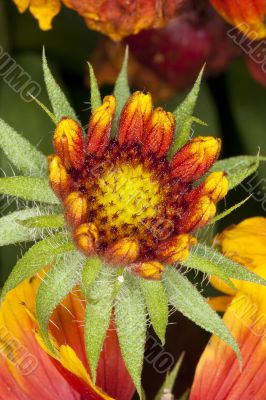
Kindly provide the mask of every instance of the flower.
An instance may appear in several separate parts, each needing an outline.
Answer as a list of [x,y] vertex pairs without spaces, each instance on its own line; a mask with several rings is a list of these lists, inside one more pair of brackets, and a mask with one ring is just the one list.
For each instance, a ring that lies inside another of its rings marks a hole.
[[222,16],[228,21],[234,25],[243,32],[249,37],[254,40],[263,39],[266,35],[266,26],[265,22],[266,10],[266,5],[265,0],[243,0],[240,2],[236,0],[211,0],[211,3]]
[[51,23],[54,17],[60,12],[61,6],[61,0],[45,0],[47,1],[41,0],[13,0],[17,7],[20,13],[24,13],[28,9],[34,17],[38,20],[40,28],[45,31],[51,29],[52,26]]
[[34,276],[30,279],[25,281],[7,294],[0,307],[0,366],[0,381],[5,383],[0,385],[0,399],[7,400],[35,398],[46,400],[58,400],[63,398],[67,400],[91,399],[130,399],[135,391],[134,386],[122,360],[115,329],[111,326],[105,340],[98,368],[97,386],[92,383],[85,351],[83,326],[85,306],[84,301],[78,287],[64,299],[62,303],[56,308],[50,321],[50,332],[58,352],[58,356],[56,360],[40,347],[41,340],[38,331],[38,326],[34,318],[35,310],[35,297],[41,280],[40,276]]
[[106,96],[101,106],[94,111],[89,122],[88,137],[84,142],[80,125],[69,117],[62,118],[55,129],[54,138],[54,146],[56,154],[49,156],[50,183],[55,193],[62,202],[67,222],[77,248],[88,257],[96,254],[111,265],[127,267],[132,272],[141,276],[156,279],[160,278],[164,263],[180,263],[187,258],[189,250],[197,241],[190,234],[201,228],[215,215],[216,208],[215,204],[225,196],[228,190],[226,174],[222,172],[212,173],[198,186],[192,188],[192,183],[198,180],[208,171],[219,155],[221,145],[220,140],[210,137],[198,137],[191,140],[177,152],[170,161],[166,157],[172,143],[175,129],[175,117],[161,108],[153,109],[150,93],[135,92],[126,103],[120,117],[117,139],[111,138],[112,122],[115,114],[116,100],[114,96]]
[[[219,398],[226,399],[253,399],[264,400],[266,395],[265,374],[264,366],[266,355],[266,310],[265,306],[266,288],[253,283],[241,282],[238,286],[238,290],[233,298],[224,315],[224,320],[239,344],[243,359],[242,371],[235,361],[232,351],[223,344],[218,338],[213,336],[202,355],[197,368],[191,393],[190,400],[206,398],[211,400]],[[246,267],[254,269],[259,276],[266,277],[266,218],[257,217],[246,220],[234,227],[225,230],[219,237],[223,251],[234,259],[243,263]]]

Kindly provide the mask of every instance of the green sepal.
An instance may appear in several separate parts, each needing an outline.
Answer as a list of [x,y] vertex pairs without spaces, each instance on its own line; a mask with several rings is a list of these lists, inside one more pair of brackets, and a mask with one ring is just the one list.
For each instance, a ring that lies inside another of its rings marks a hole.
[[129,373],[130,374],[135,385],[140,398],[142,397],[141,378],[146,337],[146,312],[145,301],[136,278],[127,274],[125,276],[125,281],[117,297],[115,307],[115,317],[118,337],[122,355]]
[[[101,351],[106,335],[107,330],[110,324],[110,320],[115,296],[115,287],[117,283],[117,279],[118,271],[115,269],[107,267],[103,267],[100,271],[95,281],[92,289],[87,298],[87,302],[85,318],[85,343],[86,351],[90,367],[90,369],[94,383],[96,380],[97,372],[97,368]],[[85,287],[87,283],[83,281],[83,286]]]
[[86,299],[87,298],[88,299],[90,295],[93,288],[93,286],[97,276],[99,273],[102,266],[102,262],[100,258],[96,257],[91,257],[86,260],[83,270],[82,275],[81,288],[83,293]]
[[56,120],[59,122],[63,116],[67,116],[72,118],[77,121],[79,121],[73,109],[67,99],[64,93],[60,87],[55,80],[49,68],[45,54],[45,50],[43,48],[43,64],[44,78],[48,94]]
[[259,163],[261,161],[266,161],[266,157],[258,156],[239,156],[217,161],[211,169],[210,172],[222,171],[226,172],[229,184],[229,190],[234,188],[251,175],[258,169]]
[[69,294],[76,284],[80,282],[82,269],[84,264],[84,256],[75,251],[65,257],[65,255],[53,265],[41,283],[36,296],[36,315],[41,334],[44,341],[48,348],[52,353],[56,354],[55,350],[49,335],[48,326],[49,321],[53,312],[63,299]]
[[240,365],[242,365],[242,360],[240,351],[237,343],[223,321],[219,316],[209,305],[206,300],[198,291],[188,279],[172,267],[167,267],[163,279],[168,295],[168,300],[173,306],[185,316],[207,331],[217,336],[232,348],[236,354]]
[[0,118],[0,147],[3,151],[12,164],[23,174],[28,175],[35,175],[39,176],[47,174],[47,158],[40,152],[28,141],[2,120]]
[[161,341],[164,346],[165,342],[165,337],[166,329],[168,321],[168,302],[166,292],[164,287],[161,281],[155,281],[143,279],[140,279],[140,285],[142,289],[146,304],[153,328],[155,332]]
[[37,232],[27,228],[27,227],[23,226],[24,221],[30,218],[35,218],[36,215],[39,215],[39,211],[36,207],[31,209],[27,209],[13,212],[7,215],[0,218],[0,246],[3,246],[16,243],[23,242],[32,241],[36,240],[40,238],[43,232]]
[[63,214],[50,214],[48,215],[42,215],[36,216],[21,220],[21,221],[18,220],[17,222],[25,227],[30,228],[35,228],[46,229],[44,228],[56,229],[63,228],[65,225],[65,219]]
[[117,134],[116,133],[118,128],[118,122],[123,108],[131,94],[130,91],[128,80],[128,47],[126,47],[124,58],[121,70],[116,81],[114,89],[114,95],[116,99],[116,111],[114,120],[113,125],[113,136]]
[[191,124],[193,121],[193,115],[198,97],[202,78],[205,66],[203,67],[192,89],[183,102],[177,108],[173,113],[175,117],[176,121],[176,127],[175,134],[172,145],[170,149],[168,154],[168,158],[171,159],[174,155],[187,141],[189,137],[191,129]]
[[224,218],[229,215],[234,211],[243,205],[250,199],[252,195],[249,196],[240,202],[234,205],[228,209],[217,215],[212,219],[208,222],[207,227],[208,225],[212,225],[214,224],[218,221]]
[[[247,268],[226,257],[221,253],[212,248],[201,244],[199,244],[191,249],[190,254],[188,258],[183,264],[187,265],[187,260],[189,263],[190,256],[195,257],[201,258],[202,262],[210,263],[214,265],[216,269],[222,270],[229,278],[234,279],[250,282],[266,286],[266,280],[256,274]],[[213,273],[215,276],[216,274],[214,271]]]
[[54,262],[63,254],[74,250],[74,246],[70,240],[70,238],[64,233],[60,233],[48,237],[37,243],[32,246],[17,262],[4,285],[2,294],[5,295],[9,291],[14,288],[18,285],[24,280],[29,278],[49,264]]
[[185,353],[183,351],[180,356],[173,369],[168,373],[167,374],[166,378],[162,386],[156,396],[154,400],[161,400],[163,399],[163,395],[166,393],[172,394],[177,377],[178,374],[180,370],[184,357]]
[[92,66],[89,62],[88,65],[89,69],[90,85],[91,93],[90,100],[92,113],[99,107],[100,107],[102,103],[101,98],[100,89],[99,91],[98,83]]
[[0,178],[0,193],[4,195],[16,197],[23,199],[23,200],[40,202],[50,204],[59,204],[59,201],[51,189],[47,178],[42,178],[30,176],[15,176],[11,177],[6,177]]

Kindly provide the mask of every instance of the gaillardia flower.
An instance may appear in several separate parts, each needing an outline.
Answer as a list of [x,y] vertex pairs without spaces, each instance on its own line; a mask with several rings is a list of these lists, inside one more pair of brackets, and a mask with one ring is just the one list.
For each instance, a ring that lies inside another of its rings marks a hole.
[[[0,194],[22,200],[20,209],[1,218],[0,229],[0,244],[4,245],[26,241],[36,241],[16,263],[2,290],[3,306],[9,304],[12,297],[21,286],[31,288],[36,283],[32,306],[28,305],[24,292],[18,301],[31,319],[36,336],[25,334],[36,347],[35,337],[49,359],[66,379],[70,378],[75,390],[85,399],[104,395],[119,398],[118,392],[104,385],[100,379],[105,377],[101,357],[103,347],[110,337],[118,341],[123,361],[119,359],[118,387],[127,387],[129,399],[133,386],[130,376],[138,393],[142,394],[141,375],[144,357],[147,327],[147,316],[161,342],[165,341],[169,304],[206,330],[217,335],[229,345],[240,359],[238,345],[222,320],[183,273],[186,267],[195,269],[211,275],[216,275],[232,286],[230,278],[240,279],[265,284],[263,279],[204,244],[196,241],[195,233],[209,223],[215,223],[216,204],[230,190],[256,170],[258,164],[256,156],[217,161],[221,145],[220,139],[201,135],[189,140],[192,122],[201,122],[192,115],[198,95],[201,75],[183,103],[172,113],[153,107],[150,93],[136,92],[130,95],[125,61],[113,94],[102,100],[93,71],[90,66],[92,112],[86,137],[75,113],[51,74],[45,56],[43,62],[45,81],[53,111],[37,101],[55,123],[53,139],[55,153],[48,157],[48,176],[47,157],[0,119],[0,146],[21,176],[0,177]],[[54,318],[60,303],[66,311],[74,307],[69,302],[77,288],[79,302],[73,312]],[[66,324],[66,337],[60,336],[60,328],[67,315],[72,317]],[[85,327],[74,334],[71,328],[75,319]],[[18,329],[23,334],[29,331],[27,326]],[[108,363],[107,374],[114,368]],[[111,349],[110,358],[115,357]],[[6,319],[3,324],[8,330]],[[81,339],[83,344],[76,346]]]
[[120,117],[117,139],[111,137],[112,122],[114,118],[116,100],[114,96],[105,97],[101,106],[95,110],[90,119],[87,140],[83,139],[82,130],[78,123],[69,117],[63,117],[56,127],[54,135],[54,146],[56,153],[49,157],[50,183],[53,189],[63,204],[66,219],[78,249],[88,257],[98,255],[112,266],[127,266],[132,272],[151,279],[159,279],[164,268],[163,263],[180,263],[186,259],[190,248],[197,240],[190,234],[201,228],[215,215],[217,202],[226,195],[228,188],[226,174],[222,172],[213,172],[199,186],[192,185],[208,171],[218,157],[221,145],[219,139],[211,137],[198,137],[191,140],[176,153],[170,161],[166,157],[172,143],[175,130],[175,116],[161,108],[153,109],[150,93],[135,92],[126,103]]

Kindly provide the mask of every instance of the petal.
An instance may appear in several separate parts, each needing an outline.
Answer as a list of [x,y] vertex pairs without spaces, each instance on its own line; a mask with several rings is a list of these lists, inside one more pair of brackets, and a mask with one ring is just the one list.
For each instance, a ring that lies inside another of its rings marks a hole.
[[29,7],[30,11],[34,17],[38,20],[40,28],[41,29],[45,31],[50,29],[52,28],[52,24],[51,23],[54,17],[59,13],[61,8],[61,4],[60,0],[30,0],[30,5]]
[[254,217],[245,220],[240,223],[229,228],[216,237],[216,243],[220,244],[223,252],[226,256],[252,269],[253,269],[265,263],[266,257],[266,218],[262,217]]
[[52,188],[55,193],[59,198],[59,199],[64,200],[67,195],[71,189],[73,182],[71,177],[68,173],[61,160],[59,156],[55,155],[52,155],[48,157],[49,174],[49,181]]
[[67,220],[70,227],[76,227],[82,223],[85,222],[87,216],[88,204],[87,196],[84,194],[80,192],[71,192],[67,197],[64,202],[65,208],[65,215]]
[[203,196],[198,199],[195,203],[189,204],[187,211],[184,212],[179,222],[178,223],[177,228],[180,233],[194,231],[203,227],[209,221],[213,218],[216,212],[216,207],[213,201],[207,196]]
[[152,101],[150,93],[145,94],[141,92],[137,91],[130,97],[125,106],[121,114],[119,125],[118,140],[120,145],[125,145],[135,143],[143,143],[145,131],[152,112]]
[[193,237],[187,234],[182,234],[177,236],[173,237],[168,240],[162,242],[158,247],[156,254],[160,260],[166,263],[171,263],[171,264],[183,262],[188,256],[190,248],[197,243],[197,240]]
[[171,164],[172,170],[172,176],[181,180],[185,182],[194,182],[206,173],[210,168],[216,160],[219,155],[221,148],[221,140],[213,137],[201,137],[199,136],[189,142],[177,152],[173,159]]
[[243,32],[252,39],[260,39],[266,37],[266,28],[265,21],[266,9],[266,5],[265,0],[240,0],[242,1],[234,0],[211,0],[211,3],[224,18],[231,23],[237,26],[237,28]]
[[[229,329],[237,340],[239,344],[243,360],[243,368],[241,372],[237,361],[232,349],[219,339],[213,336],[209,344],[206,348],[199,362],[196,373],[191,393],[190,400],[207,398],[211,400],[222,399],[250,399],[263,400],[266,396],[266,382],[265,378],[266,356],[266,287],[245,282],[227,310],[224,316],[224,320]],[[257,273],[265,278],[266,274],[265,266],[257,269]]]
[[106,96],[103,101],[103,104],[98,108],[94,112],[90,119],[88,133],[88,139],[86,147],[87,154],[94,154],[98,156],[102,156],[109,142],[113,119],[115,112],[116,105],[116,101],[114,96]]
[[160,280],[163,272],[164,271],[164,267],[160,262],[154,261],[146,261],[148,262],[144,262],[131,266],[130,271],[136,275],[146,279],[155,280]]
[[166,111],[161,108],[156,108],[152,113],[151,117],[147,126],[147,132],[144,138],[144,153],[154,152],[157,157],[161,157],[166,155],[171,145],[175,129],[176,122],[174,117],[172,113]]
[[0,384],[0,399],[7,400],[24,400],[36,398],[40,398],[44,400],[78,400],[80,396],[69,385],[58,371],[51,361],[49,356],[42,350],[36,341],[34,333],[36,326],[34,322],[29,316],[27,309],[34,311],[35,297],[41,279],[35,277],[25,281],[16,288],[7,294],[1,304],[0,311],[0,337],[1,341],[0,364],[0,382],[4,380],[4,384]]
[[95,251],[98,242],[99,236],[97,227],[92,223],[83,223],[74,231],[73,238],[74,241],[79,250],[85,254],[87,256],[91,256]]
[[83,152],[84,148],[83,137],[82,129],[77,122],[72,119],[67,117],[63,117],[57,125],[55,130],[53,139],[54,147],[57,153],[60,157],[64,165],[67,169],[72,168],[79,170],[82,168],[84,160],[84,156]]
[[121,265],[125,266],[132,263],[136,261],[137,257],[138,257],[140,248],[138,240],[130,237],[124,238],[117,241],[108,247],[104,255],[105,260],[110,263],[117,266]]
[[220,312],[225,312],[231,303],[233,298],[233,296],[217,296],[209,299],[208,298],[208,303],[215,311]]
[[30,0],[13,0],[17,7],[20,13],[22,13],[26,11],[30,4]]

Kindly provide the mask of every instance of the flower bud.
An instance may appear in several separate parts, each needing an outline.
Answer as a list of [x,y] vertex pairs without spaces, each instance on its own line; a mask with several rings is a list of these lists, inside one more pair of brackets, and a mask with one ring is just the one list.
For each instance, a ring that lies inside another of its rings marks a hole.
[[63,117],[56,127],[54,134],[54,140],[53,138],[54,147],[57,153],[61,158],[64,164],[67,169],[74,168],[78,170],[82,168],[84,160],[83,147],[83,137],[82,130],[78,123],[72,119],[67,117]]
[[68,222],[71,227],[75,227],[79,225],[84,222],[85,222],[87,215],[88,208],[87,197],[86,195],[80,192],[71,192],[67,197],[64,202],[65,208],[65,212],[66,218]]
[[186,212],[182,216],[182,218],[178,226],[179,232],[190,232],[200,228],[207,224],[207,222],[215,216],[216,211],[216,207],[214,203],[209,196],[202,196],[197,200],[195,204],[192,204]]
[[79,250],[83,252],[86,256],[91,256],[94,252],[96,248],[98,241],[99,236],[97,228],[94,224],[90,223],[84,223],[77,227],[78,228],[74,231],[73,238],[75,243]]
[[190,248],[197,243],[197,240],[193,237],[187,234],[181,234],[161,243],[158,247],[156,253],[160,260],[171,264],[183,262],[188,256]]
[[228,192],[228,180],[225,172],[212,172],[206,179],[203,183],[202,186],[202,194],[209,196],[214,203],[216,203],[225,197]]
[[129,238],[124,238],[117,241],[114,244],[110,245],[105,253],[104,257],[106,261],[118,266],[121,265],[125,266],[135,262],[139,254],[139,243],[137,239],[132,238],[128,237]]
[[150,152],[154,153],[159,157],[164,156],[168,151],[172,142],[174,132],[176,123],[175,119],[172,113],[166,111],[161,108],[156,108],[153,112],[149,121],[147,125],[146,134],[143,141],[144,143],[144,150],[146,154]]
[[149,261],[147,262],[139,263],[132,268],[133,273],[146,279],[154,280],[158,280],[157,281],[161,279],[161,276],[164,270],[164,266],[159,262],[153,261]]
[[208,171],[215,161],[219,155],[221,147],[221,140],[213,137],[197,137],[189,142],[178,151],[174,157],[171,164],[172,170],[172,176],[179,179],[184,182],[192,182],[198,179],[202,176]]
[[116,100],[114,96],[106,96],[103,101],[103,104],[97,108],[91,117],[89,125],[88,134],[88,139],[86,147],[87,154],[94,154],[100,156],[104,153],[106,147],[109,141],[113,118],[115,113],[116,104]]
[[134,92],[127,102],[121,114],[119,125],[118,141],[120,145],[134,143],[143,143],[143,139],[146,126],[148,121],[151,116],[152,110],[152,101],[150,93],[145,94],[139,91],[136,92]]
[[68,174],[59,156],[55,155],[50,155],[48,158],[49,177],[49,181],[52,188],[55,193],[59,198],[59,199],[64,200],[67,195],[71,189],[72,183],[73,183],[71,178]]

